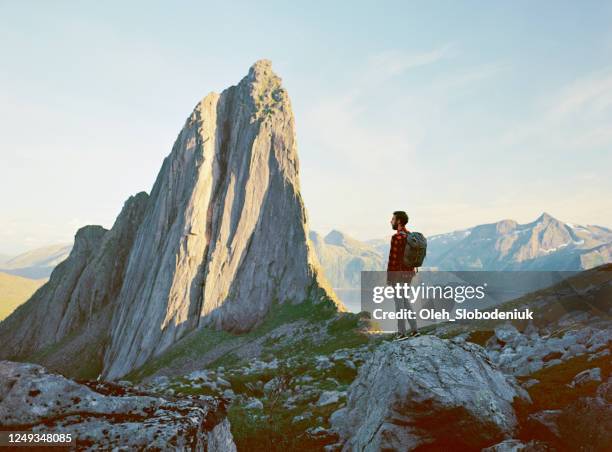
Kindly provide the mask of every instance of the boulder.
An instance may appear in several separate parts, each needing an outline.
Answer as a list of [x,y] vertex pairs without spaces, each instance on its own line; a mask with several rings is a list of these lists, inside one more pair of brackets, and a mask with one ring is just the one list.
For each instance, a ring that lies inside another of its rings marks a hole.
[[520,343],[524,342],[524,338],[522,334],[518,330],[518,329],[509,323],[505,323],[507,324],[500,325],[495,328],[495,337],[504,344],[517,345]]
[[244,408],[247,409],[259,410],[263,410],[263,404],[260,400],[256,398],[252,398],[249,402],[244,405]]
[[60,375],[49,373],[44,367],[34,364],[0,361],[0,423],[3,427],[38,432],[71,433],[79,450],[110,450],[116,448],[127,450],[143,449],[204,450],[236,451],[226,414],[223,400],[212,398],[171,400],[138,392],[127,385],[98,382],[77,383]]
[[479,448],[488,446],[511,436],[516,431],[517,421],[513,407],[514,399],[529,402],[529,396],[516,382],[513,377],[505,375],[490,363],[484,351],[480,346],[470,343],[459,344],[432,336],[423,336],[399,342],[391,342],[381,345],[361,367],[357,377],[349,388],[346,406],[332,415],[331,423],[344,443],[344,450],[409,450],[425,445],[432,447]]
[[320,396],[317,402],[317,406],[325,406],[336,403],[338,402],[343,393],[338,391],[323,391]]

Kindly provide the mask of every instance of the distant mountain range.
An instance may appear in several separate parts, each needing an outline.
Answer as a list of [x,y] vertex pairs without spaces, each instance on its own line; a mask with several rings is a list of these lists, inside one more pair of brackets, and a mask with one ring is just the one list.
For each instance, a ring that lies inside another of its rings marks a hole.
[[324,237],[313,231],[309,232],[309,237],[321,265],[325,272],[326,277],[334,288],[349,288],[360,287],[360,271],[375,270],[380,270],[385,260],[380,252],[368,244],[354,239],[334,229]]
[[[589,225],[585,226],[562,222],[544,212],[535,222],[520,224],[513,220],[506,220],[428,237],[428,248],[425,267],[449,271],[472,270],[534,270],[569,271],[589,269],[612,261],[612,230],[604,227]],[[310,237],[326,275],[333,287],[346,288],[359,286],[359,273],[363,270],[385,270],[390,239],[376,239],[363,242],[352,238],[341,232],[334,230],[324,237],[313,231]]]
[[520,224],[512,220],[505,220],[495,223],[481,225],[468,229],[430,237],[427,264],[442,270],[577,270],[588,269],[612,261],[612,230],[604,227],[591,225],[585,226],[561,222],[545,212],[532,223]]
[[72,244],[57,244],[32,250],[13,257],[4,256],[0,256],[0,271],[10,274],[32,279],[37,279],[48,278],[54,268],[61,262],[67,258],[72,248]]
[[[513,220],[506,220],[428,237],[428,250],[425,267],[449,271],[472,270],[534,270],[569,271],[589,269],[612,261],[612,230],[601,226],[588,225],[584,226],[561,221],[544,212],[535,222],[520,224]],[[325,236],[310,230],[309,238],[327,278],[343,300],[347,295],[340,289],[356,289],[360,285],[360,271],[385,270],[389,247],[389,239],[379,239],[359,241],[338,230],[333,230]],[[48,277],[54,267],[68,256],[72,245],[60,244],[37,249],[0,262],[0,271],[36,279]]]

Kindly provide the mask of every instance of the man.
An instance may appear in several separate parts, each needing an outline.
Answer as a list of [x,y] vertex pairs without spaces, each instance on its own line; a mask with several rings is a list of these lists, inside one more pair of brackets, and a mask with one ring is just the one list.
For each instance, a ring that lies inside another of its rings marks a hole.
[[[394,211],[391,220],[391,228],[396,231],[391,240],[387,271],[387,284],[394,286],[398,283],[402,284],[406,283],[410,284],[415,273],[414,267],[409,267],[405,265],[403,259],[406,242],[406,238],[409,232],[406,228],[409,218],[405,211]],[[395,307],[398,312],[402,309],[406,309],[411,312],[411,306],[409,301],[405,299],[396,297],[395,302]],[[406,333],[406,323],[405,319],[398,319],[398,334],[403,337]],[[412,335],[417,335],[417,323],[415,319],[408,319]]]

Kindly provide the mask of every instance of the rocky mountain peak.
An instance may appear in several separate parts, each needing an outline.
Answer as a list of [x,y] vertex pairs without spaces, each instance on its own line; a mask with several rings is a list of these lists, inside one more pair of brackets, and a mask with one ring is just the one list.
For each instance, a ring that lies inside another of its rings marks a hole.
[[281,78],[275,74],[272,68],[272,61],[265,59],[261,59],[254,63],[250,68],[248,74],[245,78],[253,87],[265,88],[266,87],[273,86],[280,87],[281,83]]
[[534,224],[540,224],[545,226],[552,225],[550,224],[557,226],[563,226],[562,222],[551,215],[545,212],[544,212],[535,220]]
[[345,242],[346,238],[344,234],[340,231],[336,230],[332,230],[326,235],[324,240],[327,244],[331,245],[342,246]]
[[507,233],[517,228],[518,224],[516,221],[510,219],[506,219],[501,221],[496,224],[496,229],[498,233],[503,233],[501,234]]
[[251,67],[247,76],[238,84],[238,89],[247,91],[250,99],[254,104],[254,119],[261,120],[270,117],[279,112],[291,110],[289,98],[282,85],[282,79],[273,72],[272,67],[272,63],[268,60],[259,60]]
[[107,231],[104,227],[97,225],[89,225],[80,228],[75,235],[74,245],[73,249],[77,252],[84,251],[90,252],[97,247]]
[[[104,377],[113,379],[124,375],[165,350],[193,330],[205,326],[237,333],[249,331],[261,323],[274,303],[294,303],[335,299],[317,265],[317,259],[310,247],[306,214],[299,188],[299,168],[293,116],[288,96],[269,61],[261,60],[254,64],[245,78],[220,94],[212,93],[202,99],[189,116],[164,162],[149,196],[140,193],[128,201],[112,230],[106,233],[101,227],[89,227],[79,233],[70,258],[59,266],[64,269],[52,278],[54,289],[43,290],[45,309],[54,305],[63,307],[45,333],[35,339],[50,346],[71,332],[82,338],[91,333],[88,324],[104,325],[96,338],[100,345],[82,354],[94,353]],[[32,305],[10,321],[10,330],[0,325],[0,340],[16,330],[30,328],[29,316],[42,320],[45,315]],[[99,247],[92,245],[92,255],[78,257],[82,242],[90,236],[97,236]],[[39,342],[27,344],[28,351],[36,352]],[[18,355],[10,344],[4,356]],[[91,338],[77,343],[82,347],[94,342]]]

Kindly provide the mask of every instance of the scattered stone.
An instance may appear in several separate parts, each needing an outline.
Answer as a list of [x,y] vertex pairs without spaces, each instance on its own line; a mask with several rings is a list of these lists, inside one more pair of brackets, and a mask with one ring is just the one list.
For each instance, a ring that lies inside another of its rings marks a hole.
[[611,354],[610,349],[605,349],[590,356],[589,355],[588,361],[592,361],[603,357],[608,356]]
[[544,452],[550,450],[546,444],[535,441],[531,441],[527,443],[524,443],[519,440],[513,439],[507,439],[493,446],[488,447],[481,450],[481,452]]
[[165,450],[172,443],[172,450],[215,450],[236,451],[225,412],[226,408],[222,400],[210,397],[205,400],[185,397],[177,401],[170,401],[161,397],[137,393],[127,385],[105,382],[87,382],[81,385],[60,375],[50,373],[40,365],[0,361],[0,425],[35,432],[71,433],[76,439],[76,448],[80,450],[140,450],[144,449]]
[[348,359],[344,361],[343,360],[343,364],[347,367],[353,370],[356,370],[356,366],[354,362],[349,359]]
[[197,371],[192,372],[186,377],[188,380],[195,381],[203,381],[208,380],[208,372],[205,370],[199,370]]
[[318,427],[313,427],[306,429],[306,433],[310,435],[311,436],[324,436],[328,434],[328,431],[324,428],[320,426],[316,426]]
[[231,385],[228,381],[223,378],[219,377],[218,376],[216,381],[218,385],[224,387],[228,388],[232,386]]
[[303,414],[295,416],[292,421],[293,423],[297,423],[302,421],[310,419],[312,417],[312,413],[308,412],[303,413]]
[[332,404],[337,403],[342,395],[342,393],[337,391],[323,391],[320,396],[317,402],[317,406],[326,406]]
[[277,377],[275,377],[270,380],[264,384],[263,389],[264,389],[264,393],[269,394],[279,389],[281,382],[281,380]]
[[521,385],[524,389],[528,389],[540,383],[540,381],[536,379],[529,379],[521,384]]
[[507,323],[496,327],[494,331],[495,333],[495,337],[504,344],[508,344],[515,345],[518,340],[522,335],[521,334],[516,327],[509,323]]
[[253,410],[263,410],[263,404],[260,400],[256,398],[252,398],[249,402],[244,405],[245,410],[246,409]]
[[594,368],[586,370],[579,373],[575,376],[573,380],[570,384],[571,387],[578,387],[582,386],[587,383],[594,381],[602,381],[601,372],[601,368]]
[[555,437],[559,437],[559,431],[557,421],[561,413],[561,410],[543,410],[529,415],[529,420],[533,422],[542,426]]

